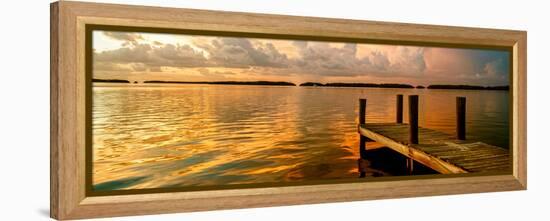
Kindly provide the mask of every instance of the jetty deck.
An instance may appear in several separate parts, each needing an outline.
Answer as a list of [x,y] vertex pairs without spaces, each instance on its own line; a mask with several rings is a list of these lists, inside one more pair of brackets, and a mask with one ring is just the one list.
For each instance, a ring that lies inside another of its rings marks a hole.
[[395,151],[407,157],[407,166],[412,173],[412,166],[414,161],[418,162],[442,174],[447,174],[481,172],[504,172],[511,171],[511,167],[512,163],[509,151],[503,148],[487,144],[476,140],[466,139],[465,134],[465,98],[457,98],[457,135],[452,135],[439,131],[426,128],[418,127],[417,110],[417,105],[418,97],[410,97],[409,102],[409,112],[411,117],[408,124],[402,122],[402,95],[398,95],[397,102],[397,118],[396,123],[365,123],[366,99],[360,99],[360,121],[358,127],[358,132],[361,138],[360,145],[361,158],[366,159],[366,141],[374,141]]
[[479,172],[504,171],[510,170],[511,160],[509,156],[508,150],[473,140],[458,140],[454,137],[448,134],[438,131],[419,127],[419,144],[411,144],[408,142],[409,138],[409,124],[387,123],[368,123],[359,126],[359,133],[364,136],[396,151],[432,169],[444,174],[460,173]]

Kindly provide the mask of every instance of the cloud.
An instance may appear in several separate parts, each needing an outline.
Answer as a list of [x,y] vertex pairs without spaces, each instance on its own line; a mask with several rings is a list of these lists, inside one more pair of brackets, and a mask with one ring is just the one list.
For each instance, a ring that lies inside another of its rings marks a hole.
[[138,44],[132,47],[123,47],[118,49],[100,52],[94,54],[94,61],[101,62],[124,63],[147,63],[152,60],[150,52],[152,51],[152,47],[148,44]]
[[104,73],[115,73],[119,76],[154,72],[162,76],[168,76],[172,79],[193,77],[207,79],[267,79],[273,77],[279,80],[297,76],[312,80],[327,81],[336,79],[346,81],[357,81],[373,79],[384,82],[405,81],[447,83],[455,82],[486,85],[508,84],[509,62],[509,53],[500,51],[427,47],[380,45],[302,41],[275,41],[244,38],[222,37],[179,36],[176,40],[165,40],[135,33],[113,32],[103,32],[107,37],[126,42],[121,47],[94,53],[94,71]]
[[387,55],[382,52],[378,51],[373,51],[375,52],[371,52],[371,56],[370,57],[366,57],[366,60],[370,62],[366,63],[369,64],[368,71],[378,73],[382,72],[386,72],[389,71],[391,64],[388,59]]
[[[293,44],[297,47],[300,55],[299,58],[294,60],[295,66],[299,68],[301,72],[306,73],[321,75],[325,77],[350,77],[364,75],[395,77],[396,76],[402,76],[417,75],[422,73],[426,67],[422,48],[401,46],[370,48],[351,43],[338,44],[342,46],[332,46],[334,43],[297,41]],[[361,57],[357,52],[361,49]]]
[[475,69],[479,73],[494,77],[501,76],[508,76],[509,70],[509,60],[510,56],[509,52],[504,52],[481,50],[476,50],[471,52],[471,59],[473,60]]
[[178,45],[168,44],[160,46],[152,46],[148,44],[138,44],[130,47],[123,47],[115,50],[105,51],[99,53],[95,53],[94,58],[94,62],[101,62],[125,64],[133,64],[138,63],[142,64],[141,69],[145,66],[159,68],[164,66],[167,67],[203,67],[208,66],[207,61],[203,53],[198,51],[187,45]]
[[440,83],[453,82],[464,84],[493,85],[505,85],[509,84],[509,52],[487,50],[467,49],[435,48],[427,48],[425,52],[427,64],[426,77],[432,80]]
[[426,64],[424,54],[424,47],[415,47],[399,46],[394,47],[396,51],[396,55],[393,61],[392,68],[396,72],[406,73],[407,72],[415,73],[419,73],[423,72],[426,68]]
[[208,77],[209,79],[216,80],[224,80],[228,78],[229,77],[236,76],[237,74],[233,72],[229,71],[213,71],[206,68],[201,68],[197,70],[203,77]]
[[261,67],[266,67],[281,68],[288,67],[288,57],[284,54],[280,52],[270,43],[262,43],[258,41],[254,42],[255,44],[250,40],[245,38],[236,38],[227,37],[223,38],[215,38],[208,42],[204,41],[196,41],[196,45],[206,51],[209,55],[209,61],[212,66],[236,68],[249,68],[254,66]]
[[[158,70],[162,67],[191,68],[202,67],[215,67],[248,69],[260,67],[279,68],[284,68],[289,66],[290,62],[286,55],[280,52],[270,43],[253,42],[247,39],[241,38],[210,38],[209,41],[204,41],[194,47],[188,44],[179,45],[169,44],[165,44],[155,41],[151,44],[143,43],[130,45],[126,45],[117,49],[104,51],[94,54],[94,61],[98,63],[129,64],[133,64],[133,71],[141,71],[148,67]],[[101,64],[107,68],[107,64]],[[114,67],[118,65],[112,65],[109,67]]]
[[273,44],[242,38],[197,38],[193,43],[193,47],[187,44],[181,45],[165,44],[155,41],[151,44],[144,43],[125,46],[114,50],[104,51],[95,54],[94,61],[102,63],[131,64],[132,71],[159,70],[163,67],[192,68],[201,67],[213,67],[253,69],[261,73],[269,73],[273,75],[286,75],[290,72],[328,77],[334,76],[339,77],[352,77],[366,74],[391,77],[397,75],[402,76],[422,72],[426,66],[422,49],[397,46],[389,50],[374,49],[369,51],[362,58],[357,55],[358,48],[357,44],[350,43],[344,44],[337,44],[322,42],[293,41],[299,56],[291,59],[284,53],[279,51]]
[[502,59],[497,59],[485,63],[482,69],[475,73],[473,77],[472,81],[485,82],[489,82],[493,85],[507,85],[509,81],[508,71],[509,69],[506,62]]
[[134,44],[136,44],[138,40],[144,40],[143,36],[141,34],[126,32],[118,32],[104,31],[103,34],[108,37],[115,40],[125,41],[126,42],[125,44],[129,43]]
[[149,70],[148,66],[142,63],[132,63],[131,66],[132,70],[139,72],[143,72]]
[[108,62],[94,62],[93,65],[93,70],[96,71],[109,71],[128,72],[133,71],[133,69],[120,64]]
[[154,47],[151,54],[152,56],[152,62],[148,65],[155,66],[183,67],[199,67],[208,66],[206,57],[203,53],[194,49],[188,45],[179,45],[167,44],[160,47]]
[[483,69],[482,75],[491,76],[496,76],[501,68],[503,62],[501,61],[503,60],[496,60],[485,64],[484,68]]
[[321,42],[313,42],[313,43],[301,41],[296,41],[294,44],[297,48],[299,55],[300,56],[292,61],[293,66],[296,72],[304,72],[310,74],[317,74],[325,76],[353,76],[359,74],[360,67],[364,64],[371,63],[367,60],[358,60],[356,56],[357,47],[356,44],[345,44],[342,48],[331,47],[329,43]]

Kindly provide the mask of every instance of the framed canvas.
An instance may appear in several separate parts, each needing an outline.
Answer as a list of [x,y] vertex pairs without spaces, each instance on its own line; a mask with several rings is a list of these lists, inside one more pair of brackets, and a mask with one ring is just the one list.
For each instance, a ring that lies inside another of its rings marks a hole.
[[517,190],[526,190],[526,31],[520,31],[244,13],[73,2],[51,3],[51,217],[59,219],[71,219],[269,206]]

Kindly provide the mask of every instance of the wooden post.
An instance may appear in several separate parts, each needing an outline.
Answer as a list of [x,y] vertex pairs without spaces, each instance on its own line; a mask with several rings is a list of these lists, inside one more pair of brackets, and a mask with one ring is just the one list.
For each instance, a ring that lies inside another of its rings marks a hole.
[[[365,162],[366,156],[366,145],[367,137],[364,136],[360,134],[359,149],[360,157],[358,160],[358,165],[361,179],[362,178],[366,176],[366,166]],[[361,125],[366,123],[366,99],[359,99],[359,124]]]
[[402,94],[398,94],[396,98],[396,123],[400,123],[399,124],[403,123],[403,96]]
[[456,121],[456,135],[458,140],[465,140],[466,138],[466,98],[464,97],[457,97],[456,100],[456,116],[457,114]]
[[[361,125],[366,123],[366,99],[360,99],[359,102],[359,124]],[[362,159],[366,159],[366,147],[367,137],[360,135],[360,141],[359,148],[360,158]]]
[[414,159],[413,159],[409,157],[408,158],[407,156],[406,161],[407,172],[409,175],[413,173],[414,165]]
[[365,124],[366,122],[366,99],[359,99],[359,124]]
[[409,143],[412,144],[418,144],[419,140],[418,139],[418,95],[409,95]]

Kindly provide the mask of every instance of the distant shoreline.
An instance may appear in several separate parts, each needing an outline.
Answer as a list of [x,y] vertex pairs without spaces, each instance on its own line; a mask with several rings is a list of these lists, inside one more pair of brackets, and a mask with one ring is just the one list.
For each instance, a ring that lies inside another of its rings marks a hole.
[[469,90],[509,90],[509,86],[483,86],[465,85],[431,85],[426,88],[431,89],[450,89]]
[[384,84],[366,83],[328,83],[324,84],[315,82],[307,82],[299,85],[299,86],[304,87],[356,87],[383,88],[414,88],[414,86],[406,84],[382,83]]
[[279,86],[296,86],[296,84],[290,82],[274,81],[216,81],[210,82],[204,81],[198,82],[176,81],[158,81],[152,80],[154,81],[144,81],[145,84],[150,83],[156,83],[183,84],[205,84],[226,85],[260,85]]
[[[419,89],[443,89],[466,90],[509,90],[509,86],[487,86],[465,85],[450,85],[440,84],[430,85],[426,87],[419,85],[415,86],[407,84],[387,83],[383,83],[379,84],[375,83],[328,83],[308,82],[297,85],[291,82],[277,81],[199,81],[195,82],[191,81],[169,81],[151,80],[149,81],[144,81],[143,84],[198,84],[221,85],[253,85],[276,86],[289,86],[312,87],[342,87],[365,88],[390,88]],[[131,84],[130,80],[114,79],[92,79],[92,82],[103,83],[124,83]],[[135,80],[133,83],[136,84]]]
[[430,85],[427,87],[421,86],[423,85],[414,86],[407,84],[385,83],[380,84],[372,83],[326,83],[326,84],[315,82],[307,82],[299,85],[299,86],[304,87],[347,87],[370,88],[402,88],[415,89],[413,88],[420,89],[443,89],[466,90],[509,90],[509,86],[487,86],[465,85]]
[[115,79],[92,79],[92,82],[103,83],[129,83],[131,82],[127,80]]

